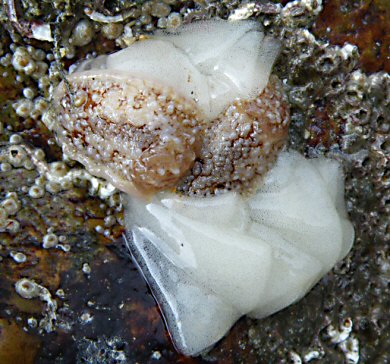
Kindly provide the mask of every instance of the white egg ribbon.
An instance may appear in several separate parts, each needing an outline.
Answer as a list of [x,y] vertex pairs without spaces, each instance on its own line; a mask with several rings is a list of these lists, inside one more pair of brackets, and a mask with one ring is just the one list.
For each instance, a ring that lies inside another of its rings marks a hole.
[[296,152],[283,152],[254,195],[250,197],[243,197],[233,192],[211,197],[183,197],[173,194],[161,193],[148,203],[133,197],[126,196],[126,226],[129,248],[163,311],[171,336],[178,350],[187,355],[197,355],[221,339],[236,321],[244,315],[256,318],[261,318],[280,310],[303,297],[319,280],[328,271],[350,251],[354,238],[354,229],[348,218],[344,203],[344,179],[341,167],[338,162],[324,158],[308,160]]

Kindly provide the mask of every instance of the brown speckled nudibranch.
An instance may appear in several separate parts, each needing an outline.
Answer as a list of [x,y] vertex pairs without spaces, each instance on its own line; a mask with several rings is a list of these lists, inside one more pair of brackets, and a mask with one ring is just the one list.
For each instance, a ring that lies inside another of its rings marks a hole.
[[182,27],[180,31],[170,34],[164,33],[134,44],[125,50],[84,63],[67,80],[72,96],[63,81],[54,93],[54,106],[56,117],[54,129],[65,153],[70,157],[84,164],[91,173],[109,180],[115,186],[126,193],[149,194],[167,189],[174,189],[191,194],[211,194],[222,189],[242,190],[248,187],[268,170],[270,163],[274,161],[286,138],[289,121],[288,106],[278,80],[269,78],[271,67],[278,50],[278,43],[271,38],[265,37],[256,21],[230,23],[222,21],[200,22]]

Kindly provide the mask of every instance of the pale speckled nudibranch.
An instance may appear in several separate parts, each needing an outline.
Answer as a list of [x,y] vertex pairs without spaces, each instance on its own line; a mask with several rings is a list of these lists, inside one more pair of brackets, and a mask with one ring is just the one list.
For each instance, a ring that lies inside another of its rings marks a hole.
[[146,194],[156,191],[173,187],[194,162],[200,128],[196,113],[196,108],[193,102],[177,95],[171,88],[164,88],[152,82],[136,78],[125,79],[100,72],[87,72],[80,76],[70,76],[68,80],[70,86],[75,92],[73,100],[67,92],[64,83],[56,89],[55,106],[58,113],[55,129],[58,139],[66,154],[84,164],[92,174],[105,178],[122,191],[134,194],[136,190]]
[[204,130],[200,152],[190,173],[182,180],[177,189],[187,195],[212,195],[226,191],[234,191],[246,194],[253,192],[260,180],[274,163],[279,153],[285,145],[290,120],[289,107],[280,82],[277,77],[271,76],[267,85],[261,93],[255,98],[247,100],[235,100],[219,115],[217,119]]
[[[179,32],[171,34],[158,34],[150,39],[137,42],[125,50],[84,63],[54,90],[54,121],[53,128],[64,151],[69,157],[82,163],[94,175],[105,178],[122,191],[134,194],[149,195],[162,190],[175,190],[189,194],[213,194],[221,190],[245,190],[266,172],[286,140],[289,118],[288,106],[280,84],[274,76],[269,82],[269,74],[278,49],[277,41],[264,36],[258,24],[251,21],[234,24],[222,21],[188,24]],[[232,36],[221,45],[215,43],[227,32]],[[161,51],[169,52],[165,60],[160,57]],[[214,30],[212,40],[207,33],[210,27]],[[191,30],[192,43],[187,37]]]

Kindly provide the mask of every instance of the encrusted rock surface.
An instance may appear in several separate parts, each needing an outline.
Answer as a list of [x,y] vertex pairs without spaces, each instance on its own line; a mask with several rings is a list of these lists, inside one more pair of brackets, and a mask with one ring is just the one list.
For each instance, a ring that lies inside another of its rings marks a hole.
[[[388,247],[389,240],[390,86],[389,64],[386,58],[386,19],[382,1],[359,1],[350,10],[342,0],[329,0],[322,5],[320,0],[304,0],[275,2],[205,1],[87,1],[57,0],[53,2],[6,0],[1,7],[0,80],[0,142],[0,361],[18,362],[22,343],[25,363],[83,363],[158,362],[289,363],[386,363],[390,361],[389,319],[388,315],[390,267]],[[195,359],[182,359],[174,350],[170,343],[157,308],[145,284],[133,265],[121,239],[122,210],[118,193],[103,182],[91,176],[76,163],[63,158],[54,138],[42,121],[53,88],[65,76],[67,67],[92,52],[103,54],[128,45],[157,27],[175,27],[181,23],[216,16],[235,19],[256,18],[263,23],[266,31],[282,38],[282,52],[275,69],[285,88],[291,105],[290,146],[312,157],[323,154],[342,161],[347,175],[346,192],[348,209],[356,231],[356,241],[352,252],[300,302],[260,322],[243,318],[210,353]],[[342,33],[345,28],[357,30],[352,33]]]

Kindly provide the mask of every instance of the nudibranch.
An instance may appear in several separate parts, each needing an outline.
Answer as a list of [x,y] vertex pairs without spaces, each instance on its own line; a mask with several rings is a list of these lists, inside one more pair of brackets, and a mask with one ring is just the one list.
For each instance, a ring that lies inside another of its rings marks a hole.
[[[54,106],[57,116],[54,128],[59,142],[68,156],[84,164],[91,173],[107,179],[120,190],[133,194],[148,195],[181,185],[182,190],[196,190],[195,184],[206,178],[210,168],[217,167],[220,181],[208,179],[207,184],[210,190],[229,182],[227,178],[247,184],[265,171],[267,165],[275,159],[277,150],[282,147],[286,138],[289,118],[287,104],[278,80],[268,82],[271,68],[279,48],[278,42],[269,37],[265,37],[258,23],[253,21],[233,23],[219,20],[190,24],[171,34],[163,33],[136,43],[119,52],[84,62],[56,90],[54,96]],[[231,177],[227,176],[226,165],[218,165],[216,158],[223,159],[227,157],[235,159]],[[194,172],[202,167],[197,179],[192,180],[190,170],[194,166]],[[235,148],[222,152],[222,146],[233,143]],[[258,158],[265,158],[263,163],[258,162]],[[252,172],[249,164],[255,167]]]
[[125,223],[129,247],[144,276],[150,285],[163,312],[174,343],[179,351],[187,355],[195,355],[210,347],[224,336],[237,319],[245,314],[258,319],[271,314],[298,300],[328,271],[347,254],[353,244],[354,232],[345,210],[343,175],[339,162],[322,158],[307,160],[296,152],[284,150],[289,124],[289,110],[282,83],[270,73],[280,47],[276,40],[264,35],[259,24],[254,21],[231,22],[220,20],[208,20],[186,25],[172,32],[159,32],[118,52],[85,61],[55,89],[53,105],[54,119],[52,127],[65,154],[83,164],[92,174],[105,178],[124,193],[123,198],[126,208]]

